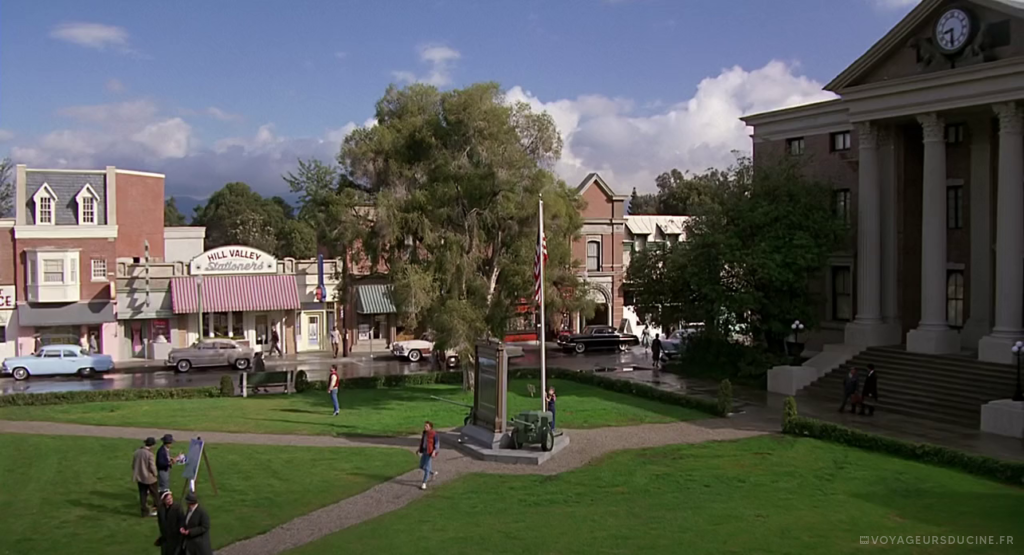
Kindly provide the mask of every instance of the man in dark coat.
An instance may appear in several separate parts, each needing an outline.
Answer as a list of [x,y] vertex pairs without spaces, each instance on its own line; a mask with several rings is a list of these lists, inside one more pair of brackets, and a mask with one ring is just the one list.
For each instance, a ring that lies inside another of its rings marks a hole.
[[877,382],[877,377],[873,364],[868,364],[868,373],[863,386],[862,393],[862,401],[860,407],[860,414],[864,415],[867,409],[867,416],[873,416],[878,399]]
[[188,507],[184,517],[180,532],[183,537],[185,555],[213,555],[210,537],[210,519],[208,513],[200,506],[197,498],[194,493],[190,493],[185,496],[185,501]]
[[160,535],[154,544],[161,548],[161,555],[180,555],[182,549],[183,539],[180,529],[183,527],[184,515],[179,504],[174,502],[173,496],[169,490],[163,490],[157,506],[157,516]]
[[655,337],[650,346],[651,347],[652,359],[654,368],[659,368],[661,363],[662,343],[660,339],[660,334],[656,334]]
[[[857,392],[858,382],[857,372],[856,368],[851,368],[848,376],[844,379],[843,386],[843,400],[841,405],[839,408],[839,412],[844,412],[846,405]],[[856,412],[856,400],[851,405],[851,412]]]

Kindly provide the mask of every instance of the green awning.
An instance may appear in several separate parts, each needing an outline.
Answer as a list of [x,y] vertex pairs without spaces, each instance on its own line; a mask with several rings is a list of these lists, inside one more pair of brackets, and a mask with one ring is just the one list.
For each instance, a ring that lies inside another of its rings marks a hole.
[[357,287],[357,312],[361,314],[373,315],[382,314],[392,314],[397,313],[392,297],[392,293],[393,289],[392,285],[382,284],[377,284],[373,285],[362,285]]

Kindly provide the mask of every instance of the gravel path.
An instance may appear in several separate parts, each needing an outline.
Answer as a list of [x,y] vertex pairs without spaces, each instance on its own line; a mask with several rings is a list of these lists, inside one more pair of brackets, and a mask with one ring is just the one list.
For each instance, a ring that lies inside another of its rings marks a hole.
[[[693,423],[683,422],[585,430],[568,430],[572,443],[542,466],[497,464],[475,460],[451,449],[442,449],[434,467],[440,472],[430,485],[434,487],[469,473],[552,475],[576,469],[612,451],[669,445],[740,439],[766,434],[759,430],[741,430],[728,427],[729,420],[714,419]],[[423,472],[415,470],[378,485],[360,494],[294,519],[261,535],[229,545],[217,551],[218,555],[275,555],[400,508],[430,492],[419,490]],[[252,434],[163,430],[140,428],[83,425],[66,423],[0,420],[0,433],[42,434],[140,439],[171,433],[181,438],[198,436],[215,443],[284,445],[330,447],[387,447],[415,449],[418,438],[365,438],[349,439],[319,436]]]

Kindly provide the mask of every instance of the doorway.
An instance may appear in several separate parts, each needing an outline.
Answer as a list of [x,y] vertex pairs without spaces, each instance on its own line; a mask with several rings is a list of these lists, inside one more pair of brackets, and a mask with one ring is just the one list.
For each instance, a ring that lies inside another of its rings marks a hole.
[[311,350],[321,350],[321,314],[312,314],[307,316],[307,347]]

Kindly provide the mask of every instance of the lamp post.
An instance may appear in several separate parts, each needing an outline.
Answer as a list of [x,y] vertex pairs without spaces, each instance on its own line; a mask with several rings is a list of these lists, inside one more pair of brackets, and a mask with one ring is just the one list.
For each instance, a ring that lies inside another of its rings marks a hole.
[[1012,400],[1017,402],[1024,401],[1024,391],[1022,391],[1021,378],[1021,357],[1024,356],[1024,342],[1017,341],[1011,349],[1011,350],[1017,361],[1017,371],[1016,390],[1012,398]]
[[[795,320],[791,326],[792,331],[793,329],[794,341],[794,345],[795,347],[799,345],[799,336],[800,332],[804,330],[805,326],[799,320]],[[794,358],[798,357],[800,353],[794,353]]]
[[195,279],[197,290],[199,326],[198,328],[199,332],[199,342],[204,338],[202,298],[202,290],[203,276],[198,274]]

